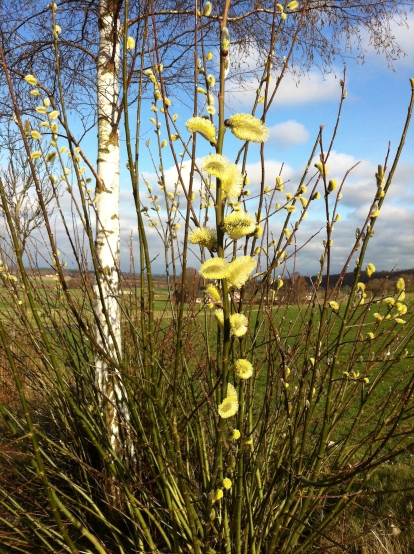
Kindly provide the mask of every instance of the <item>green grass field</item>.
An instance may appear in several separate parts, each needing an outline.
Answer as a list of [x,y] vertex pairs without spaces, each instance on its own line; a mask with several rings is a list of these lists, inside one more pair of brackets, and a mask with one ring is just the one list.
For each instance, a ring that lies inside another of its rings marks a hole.
[[[384,320],[379,325],[373,314],[379,309],[385,315],[385,306],[374,303],[355,308],[341,343],[339,362],[334,377],[337,390],[343,390],[351,399],[343,405],[343,416],[329,438],[332,442],[340,441],[345,436],[360,410],[362,396],[375,381],[382,365],[388,363],[386,348],[392,338],[404,332],[406,326],[397,324],[392,320]],[[305,331],[311,316],[312,307],[306,303],[299,305],[273,305],[260,312],[258,305],[243,306],[244,310],[249,311],[249,330],[245,355],[260,366],[251,382],[258,411],[262,407],[268,371],[273,370],[276,381],[280,381],[282,363],[277,351],[277,339],[285,353],[289,353],[290,376],[288,393],[292,394],[302,378],[302,369],[314,354],[313,350],[306,352]],[[366,499],[371,515],[357,505],[353,512],[347,512],[348,537],[363,535],[367,525],[376,526],[378,519],[374,513],[387,514],[405,521],[413,519],[408,506],[414,499],[410,484],[414,476],[411,453],[407,452],[397,462],[382,466],[367,483],[367,490],[374,492],[373,496]],[[43,280],[35,291],[38,296],[36,303],[49,336],[56,344],[56,352],[65,359],[58,341],[64,335],[74,348],[81,334],[66,321],[74,322],[73,316],[67,319],[68,308],[64,295],[59,295],[55,280]],[[205,361],[207,343],[213,360],[218,336],[215,312],[198,303],[184,303],[185,339],[192,348],[188,358],[188,367],[192,371]],[[167,289],[158,287],[154,289],[155,303],[155,318],[158,335],[157,349],[164,349],[171,359],[174,355],[175,341],[173,315],[177,315],[180,304],[170,301]],[[410,376],[410,359],[397,360],[390,351],[389,369],[381,374],[370,397],[370,406],[385,396],[392,387],[403,388]],[[344,311],[343,305],[337,314],[328,308],[322,338],[321,372],[327,371],[327,362],[335,346]],[[140,289],[125,289],[120,301],[124,315],[125,331],[129,320],[131,332],[140,335]],[[19,293],[23,302],[18,308],[4,287],[0,291],[0,316],[4,322],[19,324],[18,310],[22,310],[33,320],[24,292]],[[92,323],[92,311],[79,289],[72,289],[70,296],[88,322]],[[326,392],[317,392],[313,414],[316,434],[325,406]],[[316,308],[310,347],[315,348],[321,317],[321,308]],[[358,380],[347,379],[342,373],[345,369],[359,372],[370,380],[369,386]],[[357,439],[377,424],[374,419],[365,421],[356,430],[353,440]],[[414,300],[414,293],[408,293],[406,300],[408,306],[407,327],[413,324],[409,322]],[[390,489],[407,491],[386,497],[377,493],[385,486]],[[373,350],[367,333],[375,331],[376,337],[374,359],[368,360]],[[414,532],[408,531],[404,535],[409,553],[414,541]],[[280,400],[283,394],[280,384],[276,384],[278,399],[271,402],[281,405],[280,411],[283,415],[283,406]],[[78,360],[84,364],[87,346]],[[124,352],[134,360],[133,348]],[[171,330],[171,341],[161,344]],[[60,320],[62,324],[57,330],[52,324]],[[402,554],[403,550],[394,552],[389,548],[390,554]],[[89,351],[91,367],[94,357]],[[309,372],[303,379],[309,379]],[[321,390],[325,385],[317,385]]]

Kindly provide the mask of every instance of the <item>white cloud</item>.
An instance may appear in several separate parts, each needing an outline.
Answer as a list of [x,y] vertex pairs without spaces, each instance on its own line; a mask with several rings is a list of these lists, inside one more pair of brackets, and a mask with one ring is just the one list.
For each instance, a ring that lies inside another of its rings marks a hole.
[[301,144],[306,143],[309,137],[309,133],[304,125],[294,120],[288,120],[288,121],[278,124],[270,128],[269,141],[274,142],[282,149],[287,149],[296,144]]
[[[407,269],[414,267],[414,255],[412,247],[414,240],[413,211],[390,205],[383,208],[375,226],[375,234],[371,239],[364,260],[363,267],[372,262],[378,270]],[[306,243],[309,238],[318,233],[308,244],[296,254],[295,265],[297,271],[304,275],[314,275],[320,270],[319,259],[324,250],[323,241],[326,237],[326,226],[323,219],[309,219],[303,221],[296,237],[296,243],[298,248]],[[333,242],[330,261],[331,273],[336,274],[340,273],[344,267],[355,242],[355,232],[357,227],[361,228],[368,213],[362,209],[350,219],[343,219],[335,224],[332,236]],[[352,272],[355,266],[355,260],[361,252],[357,251],[346,268],[346,272]],[[288,266],[292,267],[293,258],[288,261]],[[293,253],[293,247],[289,252]]]
[[[375,174],[377,171],[377,166],[370,161],[365,159],[360,160],[349,154],[332,151],[326,166],[330,169],[328,178],[336,179],[340,184],[346,175],[346,179],[342,190],[343,196],[340,204],[347,208],[350,216],[354,214],[357,218],[361,211],[366,211],[374,201],[377,189]],[[413,206],[414,192],[413,194],[414,178],[414,164],[404,163],[400,163],[394,175],[391,185],[387,194],[385,205],[409,205]],[[313,161],[316,162],[318,158]]]
[[[414,236],[412,192],[414,183],[414,164],[404,164],[398,168],[375,226],[375,235],[372,237],[364,263],[373,262],[378,269],[391,270],[395,265],[400,269],[406,269],[414,266],[414,256],[412,248]],[[334,243],[331,253],[331,272],[337,273],[341,272],[355,242],[355,231],[357,227],[362,228],[368,216],[370,207],[375,198],[376,186],[375,173],[378,167],[367,160],[361,160],[346,179],[343,189],[343,197],[339,202],[337,210],[342,216],[341,220],[335,224],[333,236]],[[296,254],[295,265],[296,269],[303,274],[316,274],[319,269],[319,259],[323,251],[322,241],[326,238],[326,226],[325,205],[323,198],[309,205],[309,217],[303,221],[296,237],[296,248],[306,245]],[[332,151],[328,164],[330,171],[329,178],[334,178],[341,182],[346,172],[359,161],[347,153]],[[302,176],[303,168],[294,169],[285,165],[282,175],[286,185],[283,193],[277,193],[273,199],[273,205],[277,202],[283,203],[285,199],[285,192],[293,193]],[[274,161],[266,161],[265,185],[273,187],[275,176],[279,174],[283,163]],[[282,210],[272,218],[268,231],[279,237],[286,213]],[[247,170],[252,179],[252,194],[260,179],[260,163],[248,165]],[[289,224],[294,224],[300,211],[296,211]],[[331,194],[329,201],[332,210],[335,196]],[[347,271],[352,271],[355,261],[351,261]],[[305,196],[309,197],[313,179]],[[323,193],[323,186],[321,182],[317,188]],[[293,267],[293,257],[288,263],[289,267]],[[304,244],[316,234],[310,243]],[[249,210],[254,211],[253,205]]]
[[282,82],[275,98],[275,105],[299,105],[320,102],[325,102],[329,100],[336,100],[340,97],[339,81],[334,74],[324,75],[316,71],[312,71],[304,77],[303,75],[297,83],[291,76],[287,76]]
[[[339,99],[340,95],[339,79],[333,74],[324,75],[317,71],[310,71],[309,73],[299,78],[288,74],[283,78],[275,97],[272,107],[303,105],[330,101]],[[232,107],[237,110],[237,106],[233,106],[233,101],[239,102],[240,106],[246,106],[251,107],[256,97],[256,92],[258,85],[258,80],[249,80],[244,83],[242,88],[237,85],[229,86],[229,94],[232,99]],[[270,95],[274,89],[270,86]],[[276,83],[274,79],[271,83]]]
[[[371,241],[365,261],[374,263],[378,269],[391,269],[395,264],[401,269],[414,267],[414,256],[412,248],[414,242],[413,207],[414,164],[406,163],[399,167],[375,226],[375,234]],[[343,189],[343,197],[337,207],[342,219],[334,225],[331,265],[333,274],[340,272],[355,241],[355,228],[363,226],[376,191],[375,173],[378,167],[367,160],[362,160],[348,176]],[[296,248],[307,245],[296,254],[295,268],[303,274],[316,274],[319,269],[319,259],[323,250],[322,242],[325,237],[326,220],[323,193],[321,199],[309,205],[309,216],[302,223],[296,237]],[[293,167],[280,161],[265,159],[265,186],[274,187],[276,178],[283,168],[282,174],[286,190],[265,197],[262,213],[268,208],[273,213],[276,202],[282,204],[286,201],[285,192],[295,193],[302,176],[304,167]],[[120,194],[121,254],[123,271],[129,271],[129,240],[131,229],[134,237],[133,248],[137,267],[139,263],[139,244],[137,238],[137,221],[131,190],[122,189]],[[329,178],[335,178],[340,182],[347,171],[359,161],[345,152],[332,151],[328,164],[330,171]],[[154,272],[164,272],[164,249],[156,228],[149,228],[145,217],[150,256],[154,260]],[[251,214],[257,210],[257,197],[262,174],[261,162],[247,164],[246,170],[251,180],[251,195],[245,205]],[[57,217],[56,224],[52,223],[59,248],[69,265],[74,258],[63,227]],[[280,210],[269,221],[269,242],[272,233],[276,239],[284,229],[286,210]],[[151,181],[154,193],[160,197],[159,204],[162,208],[159,214],[164,225],[166,220],[165,204],[154,174],[145,174],[144,178]],[[73,208],[69,194],[64,193],[61,203],[70,225]],[[177,178],[177,171],[173,166],[165,171],[168,190],[172,191]],[[75,227],[79,233],[79,248],[88,251],[88,243],[82,232],[82,226],[75,215]],[[311,167],[307,192],[304,197],[309,198],[317,170]],[[196,175],[194,185],[198,207],[200,177]],[[291,217],[290,225],[294,225],[300,213],[300,207]],[[189,165],[183,172],[184,183],[189,184]],[[197,259],[190,253],[188,264],[198,267]],[[145,185],[143,185],[142,198],[144,204],[150,207],[150,199],[145,198]],[[214,225],[214,215],[212,210],[208,225]],[[331,209],[335,198],[332,194],[329,199]],[[317,188],[322,194],[323,188],[321,181]],[[348,271],[352,271],[355,262],[351,262]],[[184,194],[180,199],[185,210]],[[179,239],[183,238],[183,221]],[[288,264],[293,268],[293,257]],[[305,243],[316,234],[311,243]],[[46,259],[50,260],[50,255],[45,253]],[[41,235],[34,234],[39,240]],[[155,218],[156,212],[150,214]]]

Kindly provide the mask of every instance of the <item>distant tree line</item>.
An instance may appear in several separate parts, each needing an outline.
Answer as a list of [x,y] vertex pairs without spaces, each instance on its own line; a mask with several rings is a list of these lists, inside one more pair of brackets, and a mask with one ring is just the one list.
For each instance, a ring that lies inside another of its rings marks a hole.
[[[361,276],[360,281],[366,284],[368,289],[372,291],[381,290],[393,289],[397,280],[400,278],[404,278],[406,285],[406,292],[412,292],[414,289],[414,268],[412,269],[406,269],[391,271],[383,270],[375,272],[375,278],[368,279],[365,273]],[[353,272],[348,272],[342,276],[338,274],[330,275],[329,280],[329,284],[330,288],[334,288],[341,278],[341,288],[348,287],[352,287],[354,276]],[[322,278],[321,286],[325,289],[327,280],[325,275]],[[306,280],[310,285],[310,281],[315,282],[316,277],[307,277]]]

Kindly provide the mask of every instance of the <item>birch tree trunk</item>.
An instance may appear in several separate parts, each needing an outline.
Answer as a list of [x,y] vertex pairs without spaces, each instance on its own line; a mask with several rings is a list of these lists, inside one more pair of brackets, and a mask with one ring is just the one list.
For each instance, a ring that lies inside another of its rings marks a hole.
[[[97,184],[96,197],[97,220],[96,225],[96,253],[99,269],[96,279],[95,292],[95,311],[100,324],[96,326],[97,339],[101,347],[115,359],[119,359],[121,354],[121,328],[119,299],[120,291],[119,274],[120,252],[119,195],[120,151],[117,119],[119,107],[119,93],[120,49],[119,22],[117,16],[117,6],[120,1],[110,0],[100,0],[99,15],[100,42],[97,63],[98,149],[97,172],[100,180]],[[101,395],[102,407],[108,429],[111,435],[111,446],[119,451],[120,441],[120,424],[123,388],[119,372],[108,365],[106,361],[98,357],[96,361],[96,384]]]

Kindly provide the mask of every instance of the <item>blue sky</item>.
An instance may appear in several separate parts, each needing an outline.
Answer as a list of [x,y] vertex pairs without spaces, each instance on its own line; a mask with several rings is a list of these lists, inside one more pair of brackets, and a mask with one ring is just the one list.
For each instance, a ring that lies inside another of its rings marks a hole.
[[[394,62],[393,68],[389,68],[384,57],[378,55],[367,44],[365,63],[359,64],[351,58],[347,59],[347,93],[336,140],[329,162],[330,176],[340,181],[351,166],[360,162],[347,180],[339,207],[341,219],[335,226],[332,254],[332,272],[340,272],[355,239],[355,229],[362,226],[376,191],[375,173],[378,163],[383,163],[389,140],[391,144],[391,163],[404,125],[411,90],[409,78],[414,76],[414,42],[411,35],[414,24],[414,14],[410,14],[408,20],[411,29],[396,26],[394,32],[398,42],[407,55]],[[266,184],[272,187],[283,163],[282,177],[287,181],[285,192],[295,192],[320,125],[324,123],[324,146],[328,144],[336,120],[343,67],[342,61],[338,61],[332,73],[323,75],[316,69],[296,80],[286,75],[266,121],[270,129],[270,138],[266,146]],[[414,267],[414,123],[408,133],[404,151],[389,194],[377,222],[365,263],[372,262],[377,268],[390,270],[395,266],[401,269]],[[318,271],[325,225],[323,203],[313,204],[297,235],[297,245],[301,246],[315,233],[322,230],[297,256],[295,268],[303,274],[314,274]],[[124,271],[129,269],[129,237],[132,230],[137,247],[136,217],[134,213],[131,191],[123,151],[121,167],[121,266]],[[257,85],[255,81],[247,82],[242,92],[229,73],[228,83],[229,95],[227,101],[228,116],[236,112],[250,112]],[[251,145],[247,170],[252,183],[250,188],[253,196],[258,183],[259,146]],[[151,137],[152,145],[155,141],[154,128],[148,119],[154,115],[146,104],[142,116],[142,143]],[[159,194],[157,180],[148,157],[143,154],[140,172],[151,182],[155,194]],[[190,113],[180,106],[179,99],[173,99],[173,110],[179,114],[178,125],[182,137],[190,137],[184,125]],[[176,173],[166,147],[164,163],[169,191],[176,180]],[[149,228],[148,233],[151,254],[154,259],[162,249],[155,228]],[[224,153],[233,161],[239,143],[227,132]],[[213,150],[201,137],[198,141],[197,159],[200,159]],[[84,147],[94,160],[95,139],[93,130]],[[70,257],[61,228],[57,225],[60,249],[66,252],[70,268]],[[272,218],[270,229],[277,236],[281,229],[282,216]],[[155,272],[163,273],[163,253],[154,263]],[[199,266],[198,260],[190,255],[188,263],[195,267]],[[161,200],[160,218],[165,221],[166,214]],[[283,203],[284,194],[279,193],[277,201]],[[163,125],[161,138],[167,138]],[[189,161],[183,175],[188,175]],[[248,211],[255,212],[253,202]],[[68,197],[65,205],[70,209]]]
[[[375,174],[378,163],[383,163],[390,140],[392,162],[404,124],[411,91],[409,78],[414,76],[414,42],[411,37],[414,20],[412,13],[409,18],[411,30],[396,26],[394,31],[398,41],[407,55],[394,62],[393,68],[389,68],[384,57],[377,55],[367,44],[365,64],[358,64],[352,59],[347,60],[346,98],[343,109],[339,129],[329,164],[332,177],[340,181],[348,169],[356,163],[361,162],[347,180],[339,208],[341,219],[335,226],[332,254],[332,271],[340,271],[354,240],[356,227],[361,227],[374,197],[376,188]],[[283,178],[290,180],[285,190],[293,193],[309,155],[320,125],[324,123],[324,145],[328,144],[336,118],[343,67],[342,62],[338,62],[333,73],[324,76],[316,69],[296,81],[287,75],[266,120],[270,130],[270,138],[266,146],[266,183],[273,188],[275,177],[284,162]],[[376,224],[375,235],[371,241],[365,263],[372,262],[378,269],[409,268],[414,267],[414,123],[408,133],[404,151],[390,191]],[[323,232],[297,255],[296,268],[303,274],[315,274],[318,270],[323,238]],[[241,92],[229,74],[228,87],[231,92],[228,113],[250,111],[257,84],[253,81]],[[311,209],[298,234],[298,247],[325,224],[323,205]],[[135,229],[135,218],[127,216],[127,206],[131,202],[126,178],[124,188],[121,194],[121,211],[123,215],[123,259],[126,255],[125,242],[131,228]],[[252,182],[251,190],[253,195],[259,150],[258,146],[252,145],[247,169]],[[228,132],[224,153],[231,159],[235,156],[238,145]],[[198,158],[206,155],[212,148],[202,139],[198,139]],[[184,125],[187,115],[174,104],[180,116],[178,123],[183,137],[187,135]],[[155,231],[149,229],[151,251],[155,254],[159,247]],[[146,178],[156,185],[156,180],[150,166],[143,166]],[[172,186],[175,175],[174,169],[169,168],[167,156],[165,166]],[[276,218],[272,223],[274,233],[280,232],[280,222]],[[162,272],[162,263],[155,262],[155,269]],[[197,261],[190,256],[189,263],[197,267]],[[149,137],[153,128],[148,124]]]

